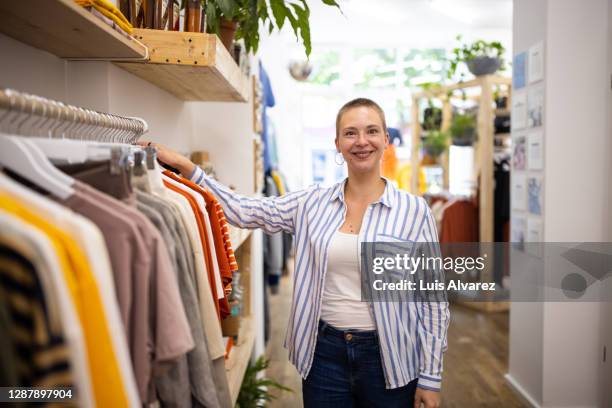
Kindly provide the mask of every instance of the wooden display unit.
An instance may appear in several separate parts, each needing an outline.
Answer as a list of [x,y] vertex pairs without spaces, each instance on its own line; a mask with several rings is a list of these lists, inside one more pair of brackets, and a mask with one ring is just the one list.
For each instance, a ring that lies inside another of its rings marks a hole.
[[[419,103],[421,99],[428,98],[438,99],[442,101],[442,119],[441,130],[448,130],[452,122],[452,108],[450,99],[453,91],[476,87],[480,90],[480,94],[474,98],[478,103],[478,108],[476,129],[478,137],[475,147],[475,179],[479,178],[478,189],[479,205],[479,232],[480,242],[494,242],[494,190],[495,186],[494,175],[494,119],[496,115],[510,112],[506,109],[495,109],[493,86],[498,85],[506,86],[508,99],[507,106],[511,106],[511,78],[494,75],[484,75],[472,80],[449,85],[443,85],[431,90],[424,91],[413,94],[412,101],[412,140],[411,165],[414,175],[418,174],[420,165],[420,159],[419,155],[422,130],[420,124]],[[508,302],[490,300],[481,302],[466,301],[461,303],[472,308],[487,312],[503,311],[509,309]],[[448,192],[449,184],[449,160],[448,150],[442,155],[443,181],[443,188]],[[490,256],[488,262],[489,267],[482,270],[481,281],[486,282],[491,281],[492,273],[490,265],[495,264]],[[417,191],[418,177],[412,177],[411,184],[412,191]]]
[[235,405],[243,381],[244,375],[252,354],[254,347],[256,335],[254,319],[253,313],[251,307],[251,267],[252,235],[250,230],[244,230],[232,228],[230,233],[245,238],[240,242],[232,242],[235,251],[235,255],[241,272],[240,284],[243,289],[242,311],[237,339],[230,352],[229,357],[226,361],[226,371],[230,393],[232,400],[232,404]]
[[252,316],[243,318],[241,325],[240,332],[237,341],[232,348],[229,357],[226,361],[226,372],[230,394],[232,402],[235,406],[246,370],[251,357],[255,341],[255,331]]
[[[412,101],[412,140],[411,165],[414,170],[412,174],[418,174],[420,163],[419,155],[421,134],[422,132],[419,117],[419,100],[426,98],[437,98],[442,100],[442,121],[441,130],[447,130],[451,127],[452,115],[452,108],[448,94],[452,91],[476,87],[480,89],[479,104],[477,119],[477,130],[478,138],[475,151],[476,171],[480,177],[479,190],[479,210],[480,242],[493,242],[494,232],[493,218],[494,204],[494,170],[493,166],[494,150],[494,119],[496,114],[505,111],[494,109],[493,85],[500,85],[511,86],[511,78],[492,75],[486,75],[468,81],[450,85],[437,87],[435,90],[425,91],[413,94]],[[444,189],[448,190],[448,155],[446,152],[442,158],[442,163],[444,178]],[[412,177],[412,191],[417,191],[417,177]],[[508,104],[512,103],[509,98]]]
[[146,58],[147,51],[145,47],[118,32],[72,0],[19,0],[17,1],[0,1],[0,32],[28,45],[44,50],[62,58],[85,59],[142,59]]
[[134,29],[134,36],[149,48],[149,61],[140,63],[122,62],[117,62],[116,65],[186,101],[231,101],[246,102],[249,98],[250,86],[248,78],[243,74],[229,53],[216,35],[211,34],[167,31],[144,29]]

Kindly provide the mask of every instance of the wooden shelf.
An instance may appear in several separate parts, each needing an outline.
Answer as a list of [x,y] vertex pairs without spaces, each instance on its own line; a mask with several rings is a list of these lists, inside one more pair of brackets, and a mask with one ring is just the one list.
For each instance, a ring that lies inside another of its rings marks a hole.
[[232,101],[247,102],[249,95],[249,82],[247,77],[242,73],[229,53],[216,35],[196,33],[165,31],[144,29],[134,29],[134,36],[148,47],[150,54],[150,60],[145,63],[115,63],[120,67],[143,79],[148,81],[185,101]]
[[253,318],[249,316],[243,317],[239,333],[237,342],[232,348],[230,352],[229,357],[226,361],[226,371],[230,393],[232,400],[232,406],[235,405],[243,380],[246,369],[252,353],[255,341],[255,333],[253,325]]
[[433,97],[433,98],[445,96],[448,93],[456,90],[477,87],[482,87],[482,84],[486,82],[491,85],[511,85],[511,78],[505,77],[498,75],[485,75],[471,79],[473,80],[459,82],[447,85],[441,85],[429,90],[421,90],[413,93],[412,97],[416,99]]
[[230,236],[230,240],[232,245],[235,252],[246,240],[251,234],[252,230],[239,228],[229,225]]
[[146,48],[116,31],[85,9],[78,5],[72,0],[20,0],[18,1],[0,1],[0,32],[24,43],[51,53],[59,57],[65,58],[86,59],[92,58],[109,59],[144,59],[146,55]]

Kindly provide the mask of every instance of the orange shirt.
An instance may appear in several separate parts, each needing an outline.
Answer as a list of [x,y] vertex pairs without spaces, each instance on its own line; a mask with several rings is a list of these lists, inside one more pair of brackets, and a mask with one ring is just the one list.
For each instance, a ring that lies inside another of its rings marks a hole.
[[221,299],[217,299],[215,295],[217,292],[217,286],[215,281],[214,270],[211,251],[207,239],[207,235],[203,218],[203,215],[195,199],[186,192],[164,180],[164,185],[171,190],[180,194],[187,199],[197,220],[197,224],[207,269],[208,277],[215,302],[215,306],[220,319],[229,316],[231,312],[226,296]]
[[[229,229],[226,224],[225,230],[222,226],[220,215],[226,220],[220,205],[211,193],[189,180],[178,176],[173,173],[166,170],[164,174],[201,195],[206,203],[206,207],[211,227],[213,233],[215,249],[221,273],[221,278],[225,289],[231,288],[232,276],[232,271],[238,270],[238,266],[236,262],[229,238]],[[228,246],[231,252],[231,256],[228,250]]]

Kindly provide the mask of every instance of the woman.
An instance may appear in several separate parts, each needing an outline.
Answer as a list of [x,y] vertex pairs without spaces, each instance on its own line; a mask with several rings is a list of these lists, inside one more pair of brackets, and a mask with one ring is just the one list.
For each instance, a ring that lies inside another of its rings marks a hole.
[[315,186],[279,197],[267,198],[250,198],[238,194],[206,176],[202,170],[184,157],[156,143],[160,160],[178,169],[186,177],[212,191],[221,203],[230,223],[240,228],[261,228],[271,233],[283,230],[296,235],[293,303],[285,341],[290,359],[303,378],[303,399],[305,407],[407,407],[411,406],[432,408],[440,405],[440,391],[443,352],[446,348],[446,334],[449,316],[446,302],[418,304],[414,302],[396,303],[391,307],[383,302],[361,302],[359,248],[362,242],[373,242],[390,237],[403,241],[437,242],[435,223],[424,200],[395,188],[392,183],[380,176],[381,158],[388,144],[388,137],[383,110],[370,99],[359,98],[345,104],[337,114],[335,147],[348,167],[348,178],[330,188]]

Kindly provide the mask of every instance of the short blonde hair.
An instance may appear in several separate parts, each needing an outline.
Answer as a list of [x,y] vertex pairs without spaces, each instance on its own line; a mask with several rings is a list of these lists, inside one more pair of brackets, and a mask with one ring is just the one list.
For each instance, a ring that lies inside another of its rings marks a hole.
[[386,121],[385,117],[384,112],[378,104],[372,100],[367,98],[357,98],[348,102],[342,106],[338,112],[336,119],[336,137],[340,136],[339,135],[340,127],[340,122],[344,113],[354,108],[362,107],[366,107],[374,109],[379,115],[382,121],[384,132],[386,135],[387,131]]

